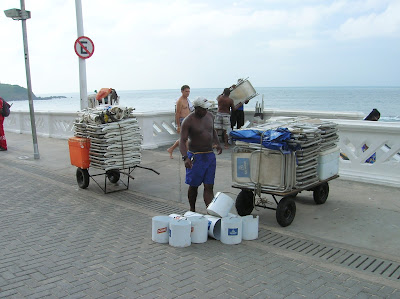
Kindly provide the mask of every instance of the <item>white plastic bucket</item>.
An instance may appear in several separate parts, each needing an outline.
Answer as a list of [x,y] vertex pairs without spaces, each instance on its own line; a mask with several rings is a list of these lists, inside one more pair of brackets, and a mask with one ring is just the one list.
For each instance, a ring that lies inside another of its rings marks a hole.
[[224,217],[221,221],[221,242],[225,244],[237,244],[241,243],[242,239],[242,221],[241,217]]
[[170,221],[169,226],[169,245],[173,246],[174,247],[185,247],[190,246],[191,242],[191,224],[189,220],[185,219],[172,219],[169,217]]
[[152,218],[152,239],[154,242],[163,243],[168,243],[169,241],[169,223],[171,219],[170,217],[166,216],[156,216]]
[[205,216],[201,216],[195,215],[194,216],[190,216],[186,218],[191,222],[191,242],[194,243],[203,243],[207,241],[208,237],[208,220]]
[[209,205],[208,204],[207,210],[209,214],[218,217],[226,217],[234,204],[234,200],[230,197],[221,192],[218,192],[213,199]]
[[220,218],[213,216],[207,215],[208,223],[208,235],[213,238],[217,240],[220,240],[221,234],[221,218]]
[[242,239],[245,240],[254,240],[258,238],[259,215],[248,215],[246,216],[242,216],[242,228],[243,226]]

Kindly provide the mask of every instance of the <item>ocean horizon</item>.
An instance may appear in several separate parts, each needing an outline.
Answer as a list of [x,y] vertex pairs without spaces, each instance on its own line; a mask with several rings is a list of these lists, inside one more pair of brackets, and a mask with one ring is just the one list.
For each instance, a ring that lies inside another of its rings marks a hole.
[[[264,96],[264,108],[268,109],[345,112],[360,112],[366,115],[374,108],[378,109],[381,113],[381,121],[392,122],[400,122],[400,87],[389,87],[372,86],[368,87],[254,87],[259,95],[251,100],[248,104],[244,106],[246,111],[254,111],[256,103],[261,103]],[[139,112],[147,112],[174,111],[175,102],[181,94],[179,89],[160,89],[158,90],[117,90],[120,100],[120,105],[134,108]],[[57,96],[65,96],[65,98],[58,98],[47,100],[34,100],[34,111],[57,111],[74,112],[80,110],[80,97],[79,92],[67,93],[35,94],[40,97]],[[210,100],[215,100],[224,88],[191,88],[189,99],[193,100],[200,95]],[[9,101],[13,103],[12,110],[18,111],[29,111],[29,101]],[[95,93],[88,90],[88,94]]]

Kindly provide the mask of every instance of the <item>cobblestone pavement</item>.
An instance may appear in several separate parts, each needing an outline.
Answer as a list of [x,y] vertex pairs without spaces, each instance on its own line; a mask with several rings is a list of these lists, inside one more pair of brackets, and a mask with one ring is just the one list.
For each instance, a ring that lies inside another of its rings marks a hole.
[[[0,170],[2,181],[0,188],[0,298],[400,298],[400,269],[395,270],[390,277],[363,271],[356,267],[357,262],[350,266],[276,246],[271,242],[266,242],[271,231],[264,225],[260,226],[260,239],[252,241],[245,241],[237,245],[226,245],[212,239],[203,244],[193,244],[185,249],[151,242],[151,218],[156,215],[185,212],[187,203],[173,202],[135,191],[132,187],[128,190],[106,194],[94,185],[85,190],[79,189],[67,165],[54,166],[27,159],[7,159],[0,155]],[[399,264],[399,260],[393,260],[393,264]],[[324,246],[324,240],[317,241]],[[369,257],[375,252],[368,251]]]

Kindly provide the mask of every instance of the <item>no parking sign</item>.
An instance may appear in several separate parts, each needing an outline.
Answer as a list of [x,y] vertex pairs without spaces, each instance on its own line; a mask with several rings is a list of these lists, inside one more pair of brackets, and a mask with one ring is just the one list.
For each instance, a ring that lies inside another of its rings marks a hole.
[[93,41],[89,38],[85,36],[81,36],[75,41],[74,48],[76,53],[80,58],[85,59],[89,58],[93,55],[94,49],[94,45]]

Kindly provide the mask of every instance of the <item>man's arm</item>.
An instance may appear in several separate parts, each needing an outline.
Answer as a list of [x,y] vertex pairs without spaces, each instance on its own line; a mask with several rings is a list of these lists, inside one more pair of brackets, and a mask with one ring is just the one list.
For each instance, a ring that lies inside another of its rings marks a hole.
[[177,127],[177,131],[179,134],[181,129],[180,124],[180,117],[182,109],[182,103],[181,98],[179,98],[176,104],[175,118],[175,122]]
[[[190,118],[189,120],[187,116],[183,122],[182,124],[180,136],[179,148],[181,153],[182,157],[187,157],[188,148],[187,147],[187,143],[189,136],[189,126]],[[188,168],[192,168],[192,162],[190,159],[186,158],[184,161],[185,167]]]
[[238,105],[236,105],[235,107],[234,102],[233,100],[229,98],[230,100],[230,104],[231,112],[235,112],[233,111],[237,110],[238,106],[239,107],[241,106],[239,104],[241,104],[240,102]]
[[[213,126],[213,144],[217,145],[216,146],[217,152],[218,155],[222,153],[222,148],[219,141],[218,135],[214,127],[214,124]],[[213,125],[214,123],[214,117],[212,117]]]

